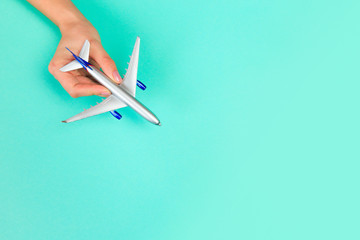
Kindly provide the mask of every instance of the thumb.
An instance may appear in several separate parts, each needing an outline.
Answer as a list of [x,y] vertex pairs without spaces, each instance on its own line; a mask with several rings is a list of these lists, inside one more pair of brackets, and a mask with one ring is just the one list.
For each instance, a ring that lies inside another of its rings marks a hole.
[[102,68],[103,72],[115,82],[119,84],[120,83],[122,82],[122,79],[118,71],[115,63],[104,49],[100,42],[96,42],[92,44],[91,56],[99,65]]

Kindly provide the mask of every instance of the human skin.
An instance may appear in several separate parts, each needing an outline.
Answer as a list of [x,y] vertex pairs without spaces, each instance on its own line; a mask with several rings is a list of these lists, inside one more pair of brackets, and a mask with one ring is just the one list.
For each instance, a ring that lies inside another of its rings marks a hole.
[[77,54],[80,50],[85,40],[89,40],[90,44],[90,63],[102,69],[106,75],[110,77],[114,82],[121,83],[122,79],[118,72],[114,62],[104,49],[101,43],[100,37],[97,31],[93,26],[82,14],[70,0],[26,0],[58,26],[62,36],[55,53],[48,67],[49,71],[60,83],[63,87],[71,96],[75,98],[83,96],[87,96],[96,95],[106,97],[111,94],[108,89],[92,80],[85,70],[81,69],[63,73],[58,69],[73,60],[73,56],[64,48],[67,47]]

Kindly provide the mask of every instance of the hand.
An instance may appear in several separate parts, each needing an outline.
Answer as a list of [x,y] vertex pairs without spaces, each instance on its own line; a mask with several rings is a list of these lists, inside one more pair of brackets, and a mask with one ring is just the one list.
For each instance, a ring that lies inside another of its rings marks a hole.
[[60,29],[62,36],[53,58],[50,63],[48,68],[50,73],[58,80],[63,87],[71,96],[75,98],[83,96],[87,96],[96,95],[106,97],[111,94],[109,90],[103,86],[92,80],[90,75],[83,69],[74,70],[69,72],[61,72],[59,69],[74,59],[72,55],[64,48],[67,47],[76,54],[78,54],[85,40],[89,40],[90,44],[90,53],[89,62],[97,67],[102,69],[107,76],[117,83],[121,83],[122,79],[118,72],[114,62],[107,53],[102,46],[98,32],[87,20],[81,20],[83,21],[70,24],[60,27]]

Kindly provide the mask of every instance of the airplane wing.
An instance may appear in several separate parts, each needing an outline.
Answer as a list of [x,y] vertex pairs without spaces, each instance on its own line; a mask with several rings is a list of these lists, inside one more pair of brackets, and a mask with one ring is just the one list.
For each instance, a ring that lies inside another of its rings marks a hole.
[[[124,107],[128,106],[127,105],[112,95],[100,103],[62,122],[66,123],[75,121],[79,120],[96,115]],[[123,88],[128,92],[135,97],[136,86],[139,54],[140,39],[141,38],[137,37],[128,68],[125,76],[122,83],[119,85]],[[81,50],[80,55],[84,60],[88,60],[89,48],[90,46],[87,40]],[[62,69],[70,71],[66,69],[71,67],[72,62],[62,68]],[[81,54],[85,54],[82,57]],[[84,58],[87,56],[87,59]]]
[[67,123],[83,119],[89,117],[93,116],[106,112],[110,111],[127,106],[126,104],[122,102],[112,95],[111,95],[100,103],[88,109],[87,109],[80,113],[64,121],[63,122]]
[[135,97],[136,86],[137,78],[138,65],[139,55],[140,39],[141,38],[137,37],[135,44],[130,60],[126,74],[121,85],[124,89],[126,89],[129,93]]

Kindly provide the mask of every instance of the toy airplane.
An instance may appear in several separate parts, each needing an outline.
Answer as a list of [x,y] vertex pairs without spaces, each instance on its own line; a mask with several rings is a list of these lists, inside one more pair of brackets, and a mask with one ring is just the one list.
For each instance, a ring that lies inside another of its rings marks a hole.
[[102,72],[89,63],[90,42],[86,40],[78,56],[73,53],[67,48],[76,59],[59,69],[63,72],[71,71],[77,69],[83,68],[96,80],[111,91],[111,95],[100,103],[64,121],[66,123],[79,120],[106,112],[111,112],[116,118],[120,119],[122,116],[113,110],[129,106],[144,118],[150,122],[157,125],[161,125],[159,120],[153,113],[137,100],[135,98],[136,85],[143,89],[145,86],[141,82],[137,81],[137,75],[139,54],[140,38],[137,37],[128,68],[122,83],[120,85],[116,84]]

